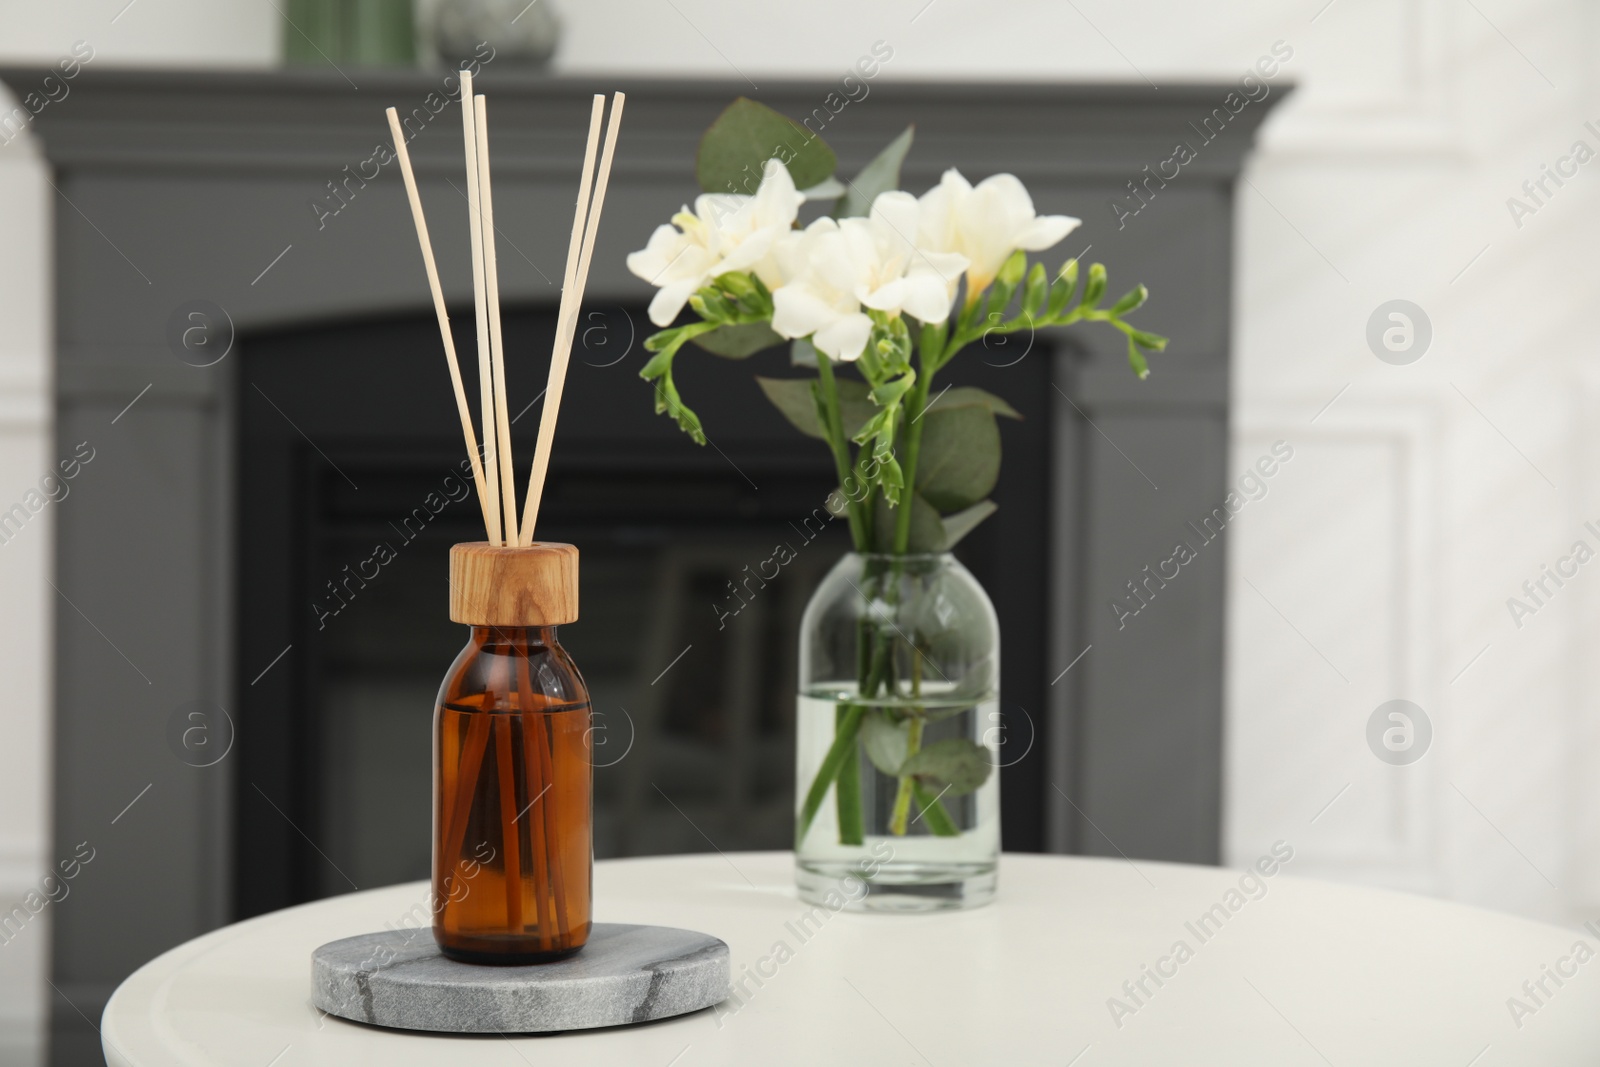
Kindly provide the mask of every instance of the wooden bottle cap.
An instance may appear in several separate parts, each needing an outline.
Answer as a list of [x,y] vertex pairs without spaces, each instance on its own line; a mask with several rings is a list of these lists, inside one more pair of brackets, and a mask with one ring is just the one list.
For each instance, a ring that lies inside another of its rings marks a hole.
[[450,618],[455,622],[478,626],[515,627],[561,625],[574,622],[579,618],[578,550],[570,544],[537,542],[527,547],[493,546],[484,541],[455,544],[450,551]]

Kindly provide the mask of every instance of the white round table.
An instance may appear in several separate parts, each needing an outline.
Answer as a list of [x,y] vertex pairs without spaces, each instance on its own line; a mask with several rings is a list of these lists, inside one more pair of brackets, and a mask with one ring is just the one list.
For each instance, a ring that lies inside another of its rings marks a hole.
[[309,954],[319,944],[427,915],[425,882],[352,893],[232,925],[180,946],[142,967],[117,989],[103,1016],[104,1050],[112,1067],[187,1065],[262,1067],[616,1065],[671,1067],[798,1064],[1055,1065],[1207,1065],[1463,1067],[1600,1063],[1600,960],[1573,956],[1575,943],[1600,951],[1596,936],[1421,897],[1295,879],[1283,871],[1241,884],[1242,872],[1141,861],[1014,855],[1004,857],[997,902],[969,912],[906,916],[810,910],[795,898],[789,853],[755,853],[608,861],[595,865],[598,920],[679,926],[713,933],[731,946],[736,995],[719,1008],[642,1026],[528,1037],[459,1037],[381,1030],[322,1015],[309,1002]]

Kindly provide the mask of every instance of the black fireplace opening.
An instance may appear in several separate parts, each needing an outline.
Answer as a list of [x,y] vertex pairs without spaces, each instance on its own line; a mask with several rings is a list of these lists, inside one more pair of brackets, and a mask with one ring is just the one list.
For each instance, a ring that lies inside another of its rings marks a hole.
[[[468,633],[448,619],[446,561],[450,544],[484,537],[434,319],[407,315],[258,333],[241,339],[237,404],[238,724],[234,841],[234,907],[239,918],[325,896],[428,876],[431,724],[436,690]],[[796,641],[800,614],[813,588],[849,545],[844,521],[828,521],[823,502],[836,483],[827,450],[793,430],[762,397],[752,377],[796,375],[783,348],[730,362],[690,348],[677,360],[680,393],[703,419],[711,444],[697,447],[652,408],[650,387],[638,379],[648,321],[639,307],[586,312],[569,372],[538,536],[581,547],[581,619],[560,632],[590,686],[595,712],[596,857],[792,847]],[[1001,421],[1005,458],[994,498],[1001,509],[956,551],[993,596],[1002,626],[1003,836],[1007,850],[1039,851],[1043,844],[1049,500],[1050,364],[1042,338],[1031,347],[974,348],[941,374],[942,381],[982,386],[1007,399],[1025,418]],[[504,315],[518,495],[525,491],[554,331],[554,309],[531,307]],[[471,308],[453,312],[470,400],[477,400]],[[775,578],[749,582],[782,543],[794,556]]]

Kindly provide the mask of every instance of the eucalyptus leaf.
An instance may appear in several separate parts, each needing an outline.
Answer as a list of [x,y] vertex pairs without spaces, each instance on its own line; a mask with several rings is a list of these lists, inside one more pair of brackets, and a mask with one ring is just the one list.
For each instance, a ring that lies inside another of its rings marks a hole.
[[846,186],[836,178],[831,177],[810,188],[800,190],[801,194],[807,202],[835,199],[845,194]]
[[897,723],[890,720],[887,714],[880,709],[870,709],[862,721],[861,738],[863,748],[871,762],[884,774],[896,777],[900,774],[900,769],[906,761],[909,744],[909,720]]
[[838,218],[867,216],[876,197],[884,192],[898,189],[900,185],[900,169],[913,141],[915,126],[908,127],[892,141],[849,182],[848,188],[836,207],[834,214]]
[[[818,420],[817,409],[812,390],[815,378],[780,379],[757,376],[756,381],[768,399],[792,425],[808,436],[826,440]],[[865,383],[841,377],[835,380],[840,399],[841,419],[847,436],[861,427],[874,413],[875,408],[868,397],[869,388]]]
[[929,412],[958,407],[977,405],[985,408],[994,414],[1014,419],[1021,420],[1023,416],[1003,399],[982,389],[974,387],[951,387],[936,395],[928,404],[925,410]]
[[997,510],[997,506],[991,500],[984,500],[966,509],[944,517],[941,521],[944,531],[944,544],[943,549],[947,551],[952,548],[978,525]]
[[729,359],[743,359],[758,352],[782,343],[784,339],[763,322],[725,325],[693,339],[693,343],[712,354]]
[[975,404],[926,412],[923,419],[921,450],[916,471],[916,491],[941,513],[949,513],[967,508],[986,498],[997,484],[1001,458],[1001,441],[995,418],[987,408]]
[[[974,713],[973,705],[937,706],[924,708],[921,716],[925,722],[930,724],[943,721],[960,715]],[[964,676],[962,684],[964,688],[971,689],[970,680]],[[956,637],[952,643],[959,643],[962,638]]]
[[790,352],[790,361],[792,366],[817,368],[818,353],[808,338],[799,338],[791,341]]
[[[908,553],[933,553],[943,551],[945,546],[945,533],[938,513],[928,501],[916,493],[909,493],[900,501],[899,508],[912,508],[907,549]],[[898,517],[898,508],[890,508],[882,496],[874,496],[875,506],[873,534],[875,552],[893,552],[894,533]]]
[[705,192],[753,195],[759,186],[765,163],[776,156],[785,163],[797,189],[812,188],[833,176],[837,162],[834,151],[820,138],[788,117],[747,97],[739,97],[720,114],[702,137],[696,162],[696,177]]
[[960,796],[974,791],[984,784],[993,768],[989,751],[981,745],[965,739],[951,738],[932,743],[911,756],[901,767],[901,773],[916,777],[929,790],[947,796]]

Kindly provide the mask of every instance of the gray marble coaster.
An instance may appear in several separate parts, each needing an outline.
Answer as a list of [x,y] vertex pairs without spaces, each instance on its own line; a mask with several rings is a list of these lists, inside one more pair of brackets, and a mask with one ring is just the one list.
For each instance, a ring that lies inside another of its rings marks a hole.
[[471,965],[443,958],[428,929],[384,931],[322,944],[312,955],[312,991],[315,1007],[342,1018],[393,1028],[457,1033],[522,1033],[570,1030],[645,1022],[687,1013],[719,1003],[729,994],[729,948],[722,940],[696,932],[669,927],[596,923],[582,952],[558,962],[523,966]]

